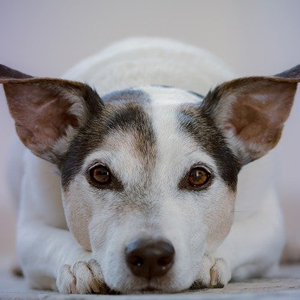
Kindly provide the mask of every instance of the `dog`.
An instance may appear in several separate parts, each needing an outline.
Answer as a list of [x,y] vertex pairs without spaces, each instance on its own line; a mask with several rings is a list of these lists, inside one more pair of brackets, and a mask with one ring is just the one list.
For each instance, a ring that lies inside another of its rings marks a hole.
[[20,201],[17,229],[17,252],[25,278],[32,288],[57,290],[61,293],[105,293],[112,291],[123,293],[170,293],[183,291],[192,287],[221,288],[231,280],[238,280],[271,274],[278,265],[285,240],[284,223],[272,174],[273,170],[272,154],[265,155],[279,142],[284,124],[289,115],[300,76],[300,65],[277,75],[236,78],[222,62],[206,51],[177,41],[157,38],[135,38],[116,43],[71,69],[62,79],[33,77],[4,66],[0,67],[0,81],[4,87],[9,109],[14,120],[18,136],[27,149],[19,145],[14,151],[12,184]]

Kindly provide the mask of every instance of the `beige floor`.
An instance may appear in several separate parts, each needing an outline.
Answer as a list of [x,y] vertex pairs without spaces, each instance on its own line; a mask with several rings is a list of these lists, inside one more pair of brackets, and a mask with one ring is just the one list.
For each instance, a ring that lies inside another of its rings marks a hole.
[[284,266],[280,269],[280,273],[277,278],[267,279],[255,279],[237,283],[231,283],[222,289],[195,290],[183,293],[168,295],[83,295],[61,295],[55,292],[31,290],[26,286],[24,279],[12,276],[6,269],[0,270],[0,299],[4,300],[11,299],[53,299],[57,300],[64,299],[94,299],[96,298],[100,300],[105,299],[116,299],[120,300],[141,299],[145,300],[156,299],[164,299],[168,300],[173,299],[212,299],[216,298],[223,299],[272,299],[276,298],[289,299],[300,299],[300,265],[293,265],[289,266]]

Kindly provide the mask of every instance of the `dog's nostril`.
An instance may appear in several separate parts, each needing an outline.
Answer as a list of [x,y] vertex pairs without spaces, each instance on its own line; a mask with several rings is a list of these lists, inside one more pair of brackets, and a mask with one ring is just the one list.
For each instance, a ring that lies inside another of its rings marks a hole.
[[168,241],[164,240],[142,239],[137,239],[129,244],[125,249],[126,261],[129,268],[133,274],[140,277],[144,277],[149,279],[153,277],[157,277],[162,276],[168,272],[173,265],[175,252],[173,245]]
[[171,262],[173,257],[165,257],[158,259],[157,262],[159,265],[163,267],[169,265]]
[[144,260],[140,257],[132,255],[133,256],[129,256],[127,260],[127,262],[134,266],[142,266],[144,264]]

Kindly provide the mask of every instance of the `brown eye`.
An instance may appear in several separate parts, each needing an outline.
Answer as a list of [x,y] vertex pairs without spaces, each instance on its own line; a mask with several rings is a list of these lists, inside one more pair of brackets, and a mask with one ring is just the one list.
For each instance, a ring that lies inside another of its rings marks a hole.
[[188,176],[188,184],[194,187],[200,187],[207,183],[211,177],[211,174],[205,169],[201,167],[196,167],[192,169],[191,170]]
[[98,166],[100,165],[93,167],[90,171],[90,177],[95,183],[100,184],[104,184],[102,185],[109,184],[111,181],[111,175],[109,169],[104,166]]

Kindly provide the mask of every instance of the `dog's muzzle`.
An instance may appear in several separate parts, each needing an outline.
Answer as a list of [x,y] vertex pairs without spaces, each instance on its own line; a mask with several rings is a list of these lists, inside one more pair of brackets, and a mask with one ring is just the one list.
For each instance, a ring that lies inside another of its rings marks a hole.
[[156,240],[149,238],[139,238],[129,243],[125,250],[126,261],[127,265],[133,274],[139,277],[147,278],[149,280],[154,277],[159,277],[165,275],[171,268],[174,262],[175,250],[172,244],[168,241],[163,239]]

